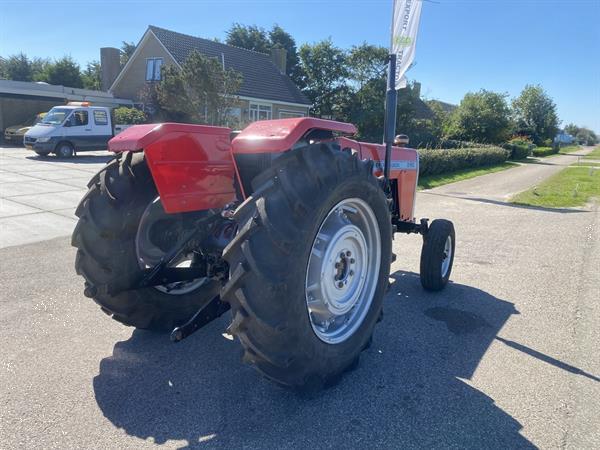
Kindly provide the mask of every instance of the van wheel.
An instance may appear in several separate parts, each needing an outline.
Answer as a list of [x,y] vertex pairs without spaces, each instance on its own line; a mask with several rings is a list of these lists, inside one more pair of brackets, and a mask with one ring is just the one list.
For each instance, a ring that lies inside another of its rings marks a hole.
[[56,155],[61,158],[68,158],[72,157],[74,153],[74,149],[72,145],[68,142],[62,142],[60,143],[59,143],[55,151]]

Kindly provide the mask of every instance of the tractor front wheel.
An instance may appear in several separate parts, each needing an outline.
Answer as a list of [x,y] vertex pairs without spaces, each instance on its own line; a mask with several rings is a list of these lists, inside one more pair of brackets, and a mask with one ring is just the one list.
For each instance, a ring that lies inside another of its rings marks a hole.
[[295,388],[319,388],[332,383],[347,369],[356,365],[361,351],[367,347],[380,314],[388,280],[391,257],[391,221],[385,196],[372,172],[372,164],[341,151],[332,144],[322,143],[291,151],[280,157],[273,166],[253,181],[254,193],[236,211],[235,218],[239,224],[239,232],[223,253],[230,266],[230,278],[220,296],[231,305],[233,316],[230,332],[237,336],[244,349],[244,359],[269,378],[281,384]]
[[432,291],[438,291],[444,288],[448,282],[453,265],[455,245],[455,231],[452,222],[442,219],[436,219],[431,224],[427,232],[424,237],[421,254],[420,265],[420,278],[422,286],[427,290]]

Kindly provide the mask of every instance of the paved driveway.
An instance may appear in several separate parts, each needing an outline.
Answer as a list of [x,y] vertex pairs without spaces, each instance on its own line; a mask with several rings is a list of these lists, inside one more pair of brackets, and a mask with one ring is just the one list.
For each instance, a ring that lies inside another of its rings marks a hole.
[[229,317],[220,318],[177,346],[164,335],[132,330],[113,322],[82,294],[82,280],[73,273],[74,252],[67,237],[0,249],[0,413],[0,448],[152,448],[164,443],[164,448],[471,448],[600,448],[598,421],[600,414],[600,302],[600,214],[597,208],[561,211],[517,207],[501,202],[507,192],[486,193],[489,186],[511,176],[518,184],[538,166],[526,166],[418,194],[417,217],[448,217],[456,223],[457,248],[453,282],[442,293],[424,294],[418,280],[419,237],[398,235],[393,250],[400,256],[392,269],[393,286],[385,300],[385,317],[376,330],[373,346],[363,353],[360,366],[332,388],[313,398],[303,398],[272,385],[240,362],[239,345],[223,336]]
[[39,157],[34,152],[21,148],[0,148],[0,248],[45,240],[50,238],[69,235],[75,224],[74,209],[87,189],[86,185],[92,176],[109,158],[108,152],[88,152],[71,159],[61,159],[54,157]]

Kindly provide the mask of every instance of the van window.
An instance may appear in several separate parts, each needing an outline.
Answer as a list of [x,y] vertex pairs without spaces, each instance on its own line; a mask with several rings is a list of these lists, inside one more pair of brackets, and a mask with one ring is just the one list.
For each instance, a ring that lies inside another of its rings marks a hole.
[[73,113],[72,119],[71,117],[72,122],[72,126],[83,126],[88,124],[88,112],[84,110],[78,110]]
[[95,125],[106,125],[108,124],[108,120],[106,111],[102,110],[94,110],[93,113]]

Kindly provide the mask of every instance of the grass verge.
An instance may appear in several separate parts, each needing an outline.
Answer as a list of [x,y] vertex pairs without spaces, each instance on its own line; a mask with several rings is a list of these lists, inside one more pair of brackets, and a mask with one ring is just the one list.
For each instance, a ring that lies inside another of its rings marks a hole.
[[534,157],[545,157],[557,154],[559,152],[558,151],[551,147],[538,147],[533,149],[532,153]]
[[592,162],[580,161],[571,165],[573,167],[600,167],[600,163],[598,162]]
[[519,165],[511,162],[506,162],[501,164],[487,167],[481,167],[468,169],[464,169],[448,173],[432,175],[422,176],[419,177],[418,186],[419,189],[431,189],[443,185],[476,177],[487,174],[502,171]]
[[600,146],[597,146],[592,152],[585,156],[584,155],[584,159],[596,159],[600,160]]
[[571,145],[569,146],[561,147],[559,153],[560,154],[568,154],[581,150],[581,147],[577,145]]
[[523,205],[555,208],[580,206],[584,205],[593,198],[600,198],[600,170],[586,167],[582,167],[570,166],[539,184],[528,190],[515,195],[511,200],[512,203]]

